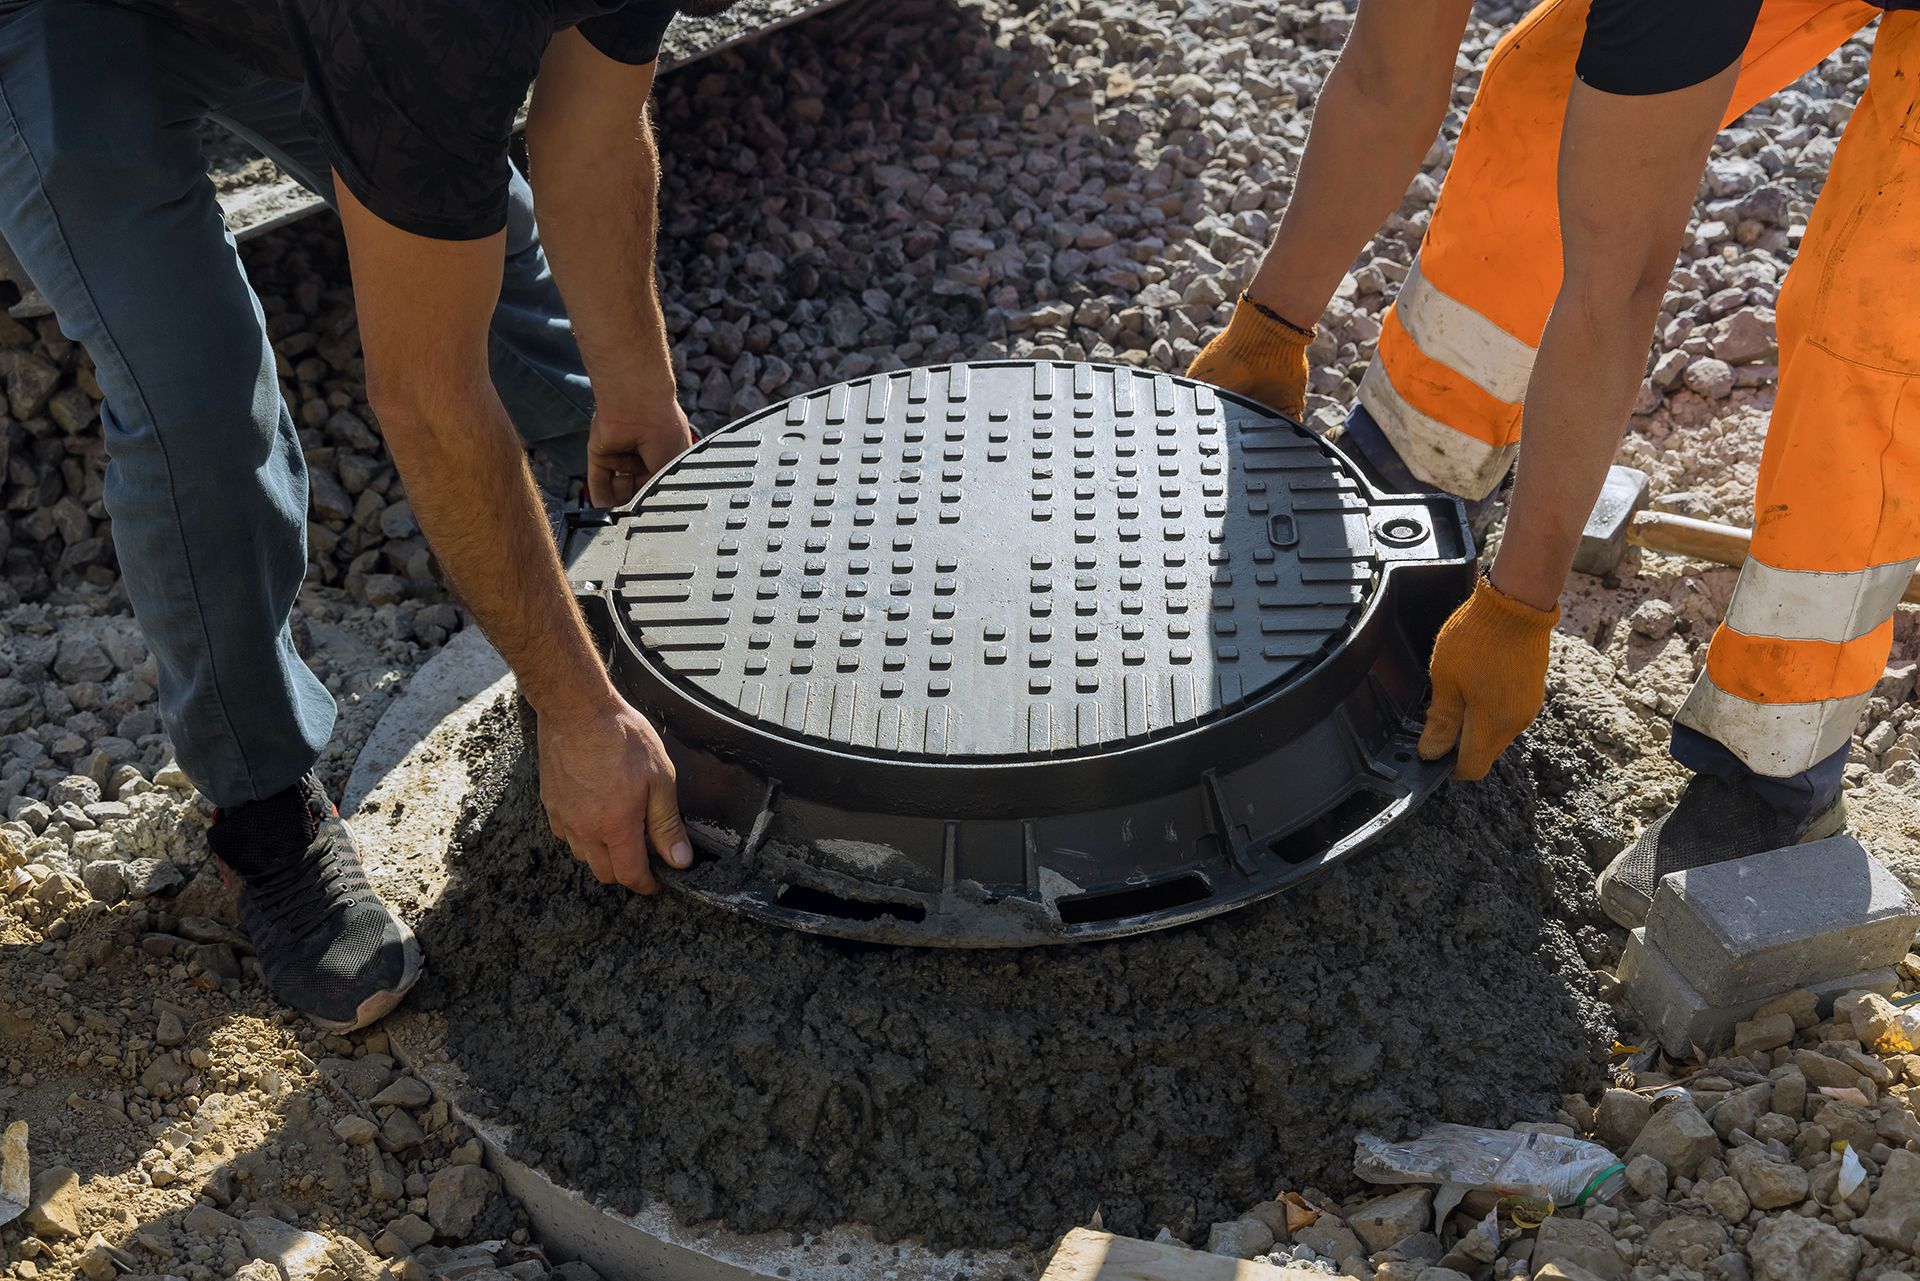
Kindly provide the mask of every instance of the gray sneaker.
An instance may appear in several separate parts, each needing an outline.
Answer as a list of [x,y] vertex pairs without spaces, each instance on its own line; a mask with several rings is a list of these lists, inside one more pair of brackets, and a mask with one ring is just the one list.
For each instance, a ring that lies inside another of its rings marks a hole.
[[1630,930],[1644,924],[1659,880],[1670,872],[1689,870],[1833,835],[1844,825],[1844,805],[1840,800],[1808,821],[1799,822],[1787,817],[1750,788],[1712,776],[1696,775],[1688,784],[1675,808],[1649,825],[1638,838],[1600,873],[1596,886],[1601,907],[1614,922]]
[[328,1032],[345,1032],[369,1025],[390,1012],[419,977],[423,958],[413,932],[387,909],[369,884],[348,829],[311,773],[292,787],[268,799],[217,812],[208,839],[232,888],[266,982],[278,998]]

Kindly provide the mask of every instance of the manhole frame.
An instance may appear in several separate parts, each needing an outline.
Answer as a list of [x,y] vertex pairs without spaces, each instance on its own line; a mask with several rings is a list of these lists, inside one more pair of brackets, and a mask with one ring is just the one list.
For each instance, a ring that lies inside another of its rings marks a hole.
[[[1450,497],[1381,495],[1330,445],[1257,403],[1182,379],[1115,366],[1091,366],[1168,380],[1288,427],[1319,445],[1364,501],[1378,572],[1338,645],[1276,691],[1179,731],[1118,748],[1024,760],[888,759],[772,731],[687,688],[616,619],[613,586],[626,551],[608,531],[636,514],[654,491],[654,481],[618,512],[577,512],[569,521],[565,551],[577,595],[623,693],[658,721],[680,772],[683,804],[705,854],[753,866],[754,875],[721,890],[681,876],[672,883],[712,902],[785,926],[862,941],[966,947],[1086,941],[1178,925],[1281,893],[1359,850],[1417,807],[1445,777],[1451,763],[1419,760],[1412,717],[1424,695],[1426,657],[1437,629],[1472,584],[1473,544],[1459,503]],[[1194,896],[1182,875],[1143,876],[1051,896],[1042,890],[1035,826],[1073,806],[1104,809],[1091,784],[1149,790],[1171,776],[1199,780],[1179,787],[1200,796],[1213,853],[1190,860],[1214,869]],[[828,834],[836,818],[834,800],[883,793],[892,813],[945,825],[947,879],[940,889],[877,883],[790,853],[796,833]],[[956,824],[1015,824],[1028,851],[1025,884],[1013,893],[981,885],[956,899],[953,850]],[[1257,807],[1249,796],[1271,787],[1274,758],[1289,749],[1303,759],[1329,753],[1350,763],[1352,778],[1291,813],[1282,829],[1234,821]],[[693,447],[697,452],[732,432],[779,422],[783,401],[729,424]],[[1280,699],[1292,724],[1312,723],[1277,753],[1267,752]],[[1090,900],[1118,900],[1137,893],[1141,910],[1086,914]],[[1062,362],[971,362],[968,369],[1087,368]],[[795,402],[896,375],[897,371],[815,390]],[[958,812],[954,794],[993,799]],[[1314,849],[1297,850],[1302,833],[1310,833]],[[1273,858],[1287,843],[1297,856]]]

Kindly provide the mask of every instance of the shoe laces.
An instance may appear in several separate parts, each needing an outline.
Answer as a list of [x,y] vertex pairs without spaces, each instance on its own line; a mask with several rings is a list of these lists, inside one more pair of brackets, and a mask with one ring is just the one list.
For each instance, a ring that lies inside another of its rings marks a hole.
[[300,857],[245,878],[246,888],[256,908],[281,930],[295,939],[304,939],[357,903],[350,891],[351,873],[336,856],[326,823],[322,823],[320,832]]

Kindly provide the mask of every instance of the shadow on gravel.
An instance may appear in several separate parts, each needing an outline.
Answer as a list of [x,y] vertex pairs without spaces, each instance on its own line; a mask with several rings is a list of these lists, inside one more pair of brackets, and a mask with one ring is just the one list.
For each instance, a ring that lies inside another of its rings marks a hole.
[[[1011,341],[1036,343],[1043,358],[1147,359],[1154,340],[1141,301],[1174,308],[1187,334],[1212,321],[1213,305],[1182,308],[1178,294],[1157,286],[1167,245],[1190,240],[1203,197],[1198,161],[1161,157],[1165,105],[1143,102],[1096,128],[1096,100],[1123,107],[1108,85],[1073,67],[1073,49],[1045,37],[1007,36],[979,8],[938,0],[855,0],[818,18],[663,80],[654,107],[663,160],[661,274],[683,394],[701,427],[711,428],[781,398],[876,370],[1009,355]],[[1160,55],[1150,30],[1113,22],[1111,36],[1134,58]]]

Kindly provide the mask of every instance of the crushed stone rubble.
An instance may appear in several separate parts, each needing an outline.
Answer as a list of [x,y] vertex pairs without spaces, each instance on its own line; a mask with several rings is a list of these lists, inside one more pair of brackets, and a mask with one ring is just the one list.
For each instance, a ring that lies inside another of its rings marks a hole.
[[[0,1123],[31,1122],[36,1209],[0,1227],[0,1275],[269,1280],[296,1258],[300,1277],[586,1277],[578,1265],[552,1267],[478,1163],[476,1143],[387,1058],[384,1036],[322,1037],[273,1007],[204,858],[207,810],[175,763],[158,714],[156,665],[131,617],[102,497],[106,459],[92,362],[49,316],[17,320],[0,313],[0,1105]],[[662,81],[656,112],[665,155],[660,273],[684,404],[702,428],[840,378],[955,359],[1098,359],[1179,372],[1227,317],[1287,200],[1316,95],[1352,22],[1352,6],[1122,0],[859,0]],[[1880,1053],[1867,1030],[1795,1006],[1743,1027],[1745,1042],[1669,1087],[1648,1076],[1542,1119],[1629,1156],[1629,1190],[1612,1205],[1567,1210],[1499,1244],[1431,1235],[1417,1189],[1363,1208],[1319,1198],[1320,1220],[1296,1227],[1269,1206],[1194,1236],[1194,1245],[1386,1281],[1522,1276],[1776,1281],[1920,1274],[1920,1132],[1906,1103],[1920,1056]],[[1866,74],[1868,34],[1720,134],[1619,459],[1651,472],[1656,508],[1745,524],[1778,365],[1772,318],[1781,281]],[[470,620],[438,577],[367,401],[344,250],[330,217],[279,229],[242,246],[310,472],[309,565],[295,636],[343,712],[320,772],[337,786],[373,723],[417,667]],[[1573,585],[1562,629],[1604,654],[1629,710],[1593,730],[1624,774],[1611,799],[1629,824],[1671,805],[1682,777],[1659,756],[1669,718],[1697,673],[1737,572],[1635,552],[1614,575]],[[1343,282],[1313,346],[1310,418],[1331,426],[1351,403],[1388,303],[1406,277],[1487,53],[1523,6],[1492,2],[1475,12],[1446,122],[1400,209]],[[1919,884],[1920,630],[1906,607],[1846,770],[1862,838],[1912,884]],[[1582,939],[1591,964],[1617,960],[1618,940]],[[1849,1158],[1866,1177],[1840,1195]]]
[[[1625,1055],[1614,1086],[1597,1095],[1567,1095],[1550,1121],[1522,1123],[1512,1129],[1591,1139],[1624,1162],[1625,1189],[1615,1198],[1531,1214],[1491,1190],[1473,1191],[1437,1224],[1435,1189],[1420,1185],[1338,1200],[1309,1189],[1252,1206],[1238,1218],[1210,1225],[1202,1247],[1214,1253],[1287,1266],[1291,1281],[1318,1276],[1369,1281],[1476,1281],[1536,1278],[1558,1281],[1859,1281],[1920,1275],[1920,1121],[1914,1112],[1920,1062],[1899,997],[1860,992],[1841,996],[1823,1019],[1812,992],[1803,989],[1778,997],[1738,1027],[1730,1052],[1698,1062],[1634,1069]],[[1908,956],[1903,988],[1920,980],[1920,956]]]

